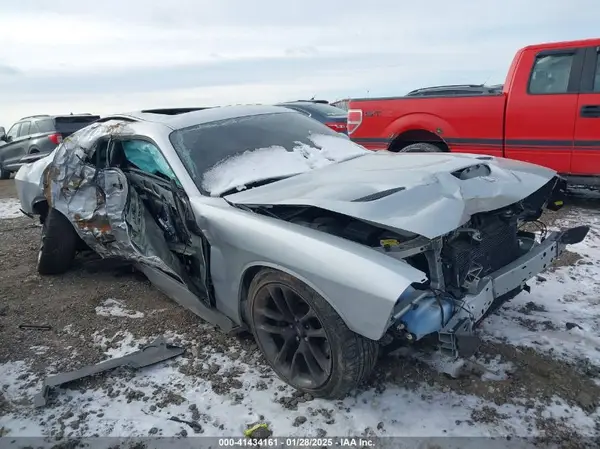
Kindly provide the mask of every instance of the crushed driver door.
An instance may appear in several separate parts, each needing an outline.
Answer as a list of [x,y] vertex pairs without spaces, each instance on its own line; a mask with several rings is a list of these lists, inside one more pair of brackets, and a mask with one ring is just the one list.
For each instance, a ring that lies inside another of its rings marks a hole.
[[106,254],[124,258],[131,261],[146,264],[166,272],[180,279],[183,268],[175,255],[171,252],[165,239],[163,230],[159,227],[155,219],[148,210],[136,189],[131,188],[128,178],[120,168],[110,167],[99,171],[97,177],[98,185],[104,193],[105,199],[104,204],[105,214],[110,228],[110,232],[102,243]]
[[190,225],[195,225],[195,219],[190,217],[191,209],[185,192],[178,184],[175,176],[168,168],[168,164],[158,149],[147,141],[131,140],[115,140],[110,147],[108,167],[98,173],[98,183],[104,190],[106,215],[112,231],[113,241],[106,243],[105,250],[138,263],[150,280],[167,294],[202,316],[207,314],[205,310],[197,311],[200,300],[207,307],[215,306],[208,283],[207,247],[204,239],[193,226],[190,233]]

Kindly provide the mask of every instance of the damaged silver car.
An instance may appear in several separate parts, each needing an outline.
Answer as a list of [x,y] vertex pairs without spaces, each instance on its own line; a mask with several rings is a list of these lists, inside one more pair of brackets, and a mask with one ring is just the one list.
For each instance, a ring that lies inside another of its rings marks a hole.
[[406,344],[433,338],[441,351],[455,358],[476,351],[475,327],[486,315],[527,287],[526,282],[551,264],[567,245],[583,241],[589,229],[584,226],[556,232],[533,233],[522,230],[524,223],[538,221],[544,208],[559,208],[565,183],[553,171],[536,165],[499,158],[465,154],[371,152],[299,112],[268,106],[236,106],[189,110],[152,110],[104,118],[69,137],[48,157],[20,169],[15,180],[24,213],[39,216],[43,224],[38,270],[42,274],[58,274],[69,269],[79,248],[88,247],[103,257],[117,257],[133,262],[164,294],[226,332],[250,330],[273,370],[291,386],[319,397],[341,397],[369,375],[381,349],[396,343]]

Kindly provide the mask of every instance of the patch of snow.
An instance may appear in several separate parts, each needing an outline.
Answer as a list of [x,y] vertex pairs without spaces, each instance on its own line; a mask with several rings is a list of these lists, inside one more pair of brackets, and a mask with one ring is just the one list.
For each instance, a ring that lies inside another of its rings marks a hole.
[[480,359],[477,360],[480,365],[484,367],[484,371],[481,377],[482,380],[497,381],[501,381],[509,379],[509,374],[514,372],[515,368],[513,364],[509,362],[503,362],[500,355],[498,355],[491,359],[484,360]]
[[244,190],[246,184],[268,179],[292,176],[365,154],[367,150],[347,139],[339,137],[323,135],[313,135],[308,137],[316,146],[311,146],[298,141],[291,152],[281,146],[274,146],[252,150],[248,150],[241,154],[223,160],[203,174],[202,187],[213,196],[218,196],[231,189]]
[[502,362],[500,355],[492,359],[487,359],[481,356],[474,356],[469,359],[454,359],[441,353],[440,351],[433,351],[427,352],[420,350],[416,350],[410,347],[402,347],[390,353],[394,355],[406,358],[412,358],[426,364],[434,370],[440,373],[447,374],[453,377],[457,378],[467,373],[472,372],[481,373],[481,380],[500,381],[508,379],[508,374],[514,371],[514,367],[512,363],[508,362]]
[[50,348],[48,346],[44,346],[43,345],[39,346],[31,346],[30,348],[34,353],[38,355],[42,355],[46,353]]
[[568,250],[575,252],[584,257],[574,265],[558,268],[552,272],[543,273],[541,278],[538,277],[531,289],[531,294],[521,293],[483,323],[483,329],[489,338],[505,341],[512,344],[533,347],[539,350],[543,350],[563,358],[587,359],[595,365],[600,365],[600,285],[598,281],[600,270],[600,214],[591,214],[587,210],[584,216],[580,210],[573,210],[556,225],[560,227],[576,226],[584,223],[592,226],[587,237],[582,243],[568,246]]
[[126,308],[122,301],[119,301],[115,299],[109,298],[104,301],[101,306],[97,306],[95,309],[97,315],[104,316],[126,317],[131,318],[144,318],[144,313],[137,311],[132,311]]
[[[219,395],[210,380],[182,373],[180,368],[189,361],[179,358],[139,370],[131,377],[108,372],[111,395],[100,388],[60,389],[52,405],[31,415],[29,402],[41,384],[41,379],[33,383],[26,364],[21,362],[0,365],[0,377],[7,386],[4,391],[7,402],[16,407],[0,417],[0,424],[11,437],[47,435],[61,428],[60,417],[73,409],[85,415],[82,419],[76,416],[63,420],[66,436],[79,437],[97,434],[108,437],[163,436],[176,436],[184,429],[190,436],[195,434],[187,425],[171,421],[170,416],[192,421],[190,405],[197,407],[198,415],[195,419],[203,428],[202,436],[241,436],[247,427],[257,422],[266,422],[277,436],[315,436],[319,429],[326,429],[329,436],[356,436],[369,427],[374,436],[438,437],[443,436],[535,436],[538,431],[527,424],[535,421],[535,409],[511,405],[496,406],[477,397],[441,391],[426,385],[414,390],[389,385],[383,394],[371,389],[339,401],[317,399],[298,403],[296,410],[286,409],[277,399],[292,395],[293,390],[285,384],[270,370],[262,370],[260,365],[249,365],[205,345],[197,349],[203,352],[198,368],[216,364],[223,377],[228,369],[235,368],[243,373],[238,378],[241,384]],[[546,410],[547,416],[559,416],[582,433],[592,435],[594,431],[594,416],[587,416],[577,407],[557,406]],[[122,338],[112,348],[105,351],[110,358],[129,353],[148,339],[135,340],[131,334],[124,332],[102,338],[97,334],[95,340],[116,342],[117,337]],[[496,423],[472,422],[471,411],[485,406],[494,409],[503,417]],[[154,405],[166,396],[175,396],[180,399],[161,408]],[[301,416],[307,419],[299,426],[293,423]]]
[[18,199],[10,198],[2,198],[0,201],[0,219],[10,219],[15,218],[24,217],[23,213],[20,210],[21,206]]

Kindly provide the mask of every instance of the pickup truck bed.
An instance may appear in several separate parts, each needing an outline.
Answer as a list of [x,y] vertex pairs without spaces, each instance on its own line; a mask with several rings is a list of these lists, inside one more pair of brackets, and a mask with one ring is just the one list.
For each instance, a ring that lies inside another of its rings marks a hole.
[[430,150],[485,154],[521,160],[547,166],[566,176],[576,184],[600,185],[600,39],[533,45],[518,51],[509,70],[505,83],[500,86],[443,86],[416,90],[403,97],[371,98],[353,99],[349,101],[348,130],[351,139],[372,150],[415,151],[415,143],[427,143]]

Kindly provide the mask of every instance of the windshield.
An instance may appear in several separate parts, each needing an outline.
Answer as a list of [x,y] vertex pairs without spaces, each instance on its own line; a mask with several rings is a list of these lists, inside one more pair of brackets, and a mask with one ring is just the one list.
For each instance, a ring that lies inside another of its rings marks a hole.
[[232,191],[245,189],[261,181],[284,178],[366,154],[368,150],[352,142],[345,136],[310,118],[295,112],[248,116],[197,125],[175,131],[170,136],[170,140],[186,168],[203,194],[219,196]]

